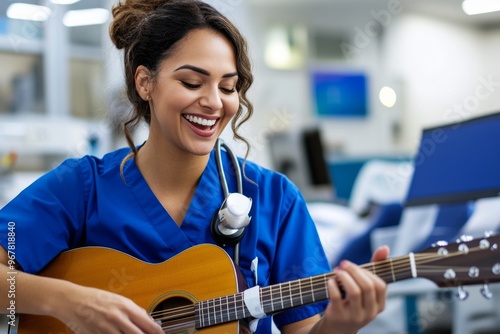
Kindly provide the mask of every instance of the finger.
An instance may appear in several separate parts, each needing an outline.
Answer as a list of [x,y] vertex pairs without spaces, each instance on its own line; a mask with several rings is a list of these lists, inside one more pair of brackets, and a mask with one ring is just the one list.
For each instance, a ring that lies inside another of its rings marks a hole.
[[130,310],[131,310],[129,315],[130,319],[133,323],[134,327],[141,333],[152,334],[164,334],[164,333],[160,325],[156,323],[154,319],[143,309],[131,301],[130,302]]
[[135,334],[143,334],[144,332],[139,329],[132,321],[130,317],[127,315],[126,311],[117,308],[107,315],[107,324],[118,330],[118,333]]
[[385,308],[387,284],[377,275],[356,265],[352,265],[347,269],[362,291],[363,302],[363,306],[368,314],[371,316],[375,316]]
[[356,281],[352,275],[355,270],[354,264],[345,260],[341,262],[339,267],[340,269],[337,274],[340,283],[344,290],[346,295],[345,298],[344,305],[348,305],[353,311],[362,307],[362,293],[361,289]]
[[[358,266],[351,262],[347,261],[342,261],[341,266],[342,269],[349,273],[349,277],[353,282],[354,286],[356,287],[356,291],[360,296],[360,305],[366,308],[372,308],[376,299],[375,288],[375,284],[373,281],[373,276],[367,271]],[[359,289],[359,293],[357,292]]]
[[327,282],[327,287],[329,296],[330,304],[335,310],[335,312],[340,312],[342,309],[342,293],[337,283],[334,278],[330,278]]
[[378,313],[382,312],[385,308],[386,301],[387,297],[387,283],[378,276],[370,272],[369,273],[373,278],[375,288],[376,296],[376,301],[378,306]]
[[135,317],[131,320],[141,329],[142,333],[151,334],[164,334],[165,332],[163,331],[161,326],[152,318],[146,313],[145,312],[146,317],[142,316],[135,318]]
[[390,251],[390,250],[388,246],[382,246],[378,248],[377,248],[372,256],[372,257],[371,261],[374,262],[385,260],[388,258]]

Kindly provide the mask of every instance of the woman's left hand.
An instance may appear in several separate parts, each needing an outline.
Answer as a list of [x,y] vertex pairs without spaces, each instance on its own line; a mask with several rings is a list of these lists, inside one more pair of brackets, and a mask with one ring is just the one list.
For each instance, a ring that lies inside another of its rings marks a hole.
[[[340,263],[339,267],[335,269],[336,277],[329,280],[328,285],[328,290],[330,298],[330,302],[323,317],[317,327],[319,332],[332,333],[342,333],[350,334],[354,333],[374,319],[378,314],[384,310],[386,301],[386,284],[381,278],[351,262],[345,260]],[[376,250],[372,257],[372,261],[379,261],[387,259],[389,252],[389,247],[383,246]],[[342,296],[340,285],[344,293],[344,299]]]

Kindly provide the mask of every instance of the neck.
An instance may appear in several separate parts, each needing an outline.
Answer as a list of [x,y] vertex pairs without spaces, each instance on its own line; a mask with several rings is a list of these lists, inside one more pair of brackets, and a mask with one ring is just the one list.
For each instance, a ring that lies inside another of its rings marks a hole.
[[171,189],[175,189],[190,188],[196,185],[205,168],[209,158],[209,154],[202,156],[198,156],[177,150],[173,150],[151,142],[147,141],[139,151],[136,158],[136,162],[141,172],[146,179],[152,181],[163,188],[167,187]]

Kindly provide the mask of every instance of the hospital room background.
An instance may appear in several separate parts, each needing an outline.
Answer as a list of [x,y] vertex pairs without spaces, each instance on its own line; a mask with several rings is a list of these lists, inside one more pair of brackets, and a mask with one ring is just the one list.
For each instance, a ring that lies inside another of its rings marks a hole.
[[[436,265],[435,272],[417,277],[389,284],[387,309],[360,334],[418,333],[500,334],[500,285],[494,281],[500,281],[500,258],[495,234],[500,231],[500,58],[500,6],[497,1],[468,0],[206,0],[233,20],[249,41],[255,80],[250,93],[255,109],[253,118],[242,131],[253,147],[249,159],[287,175],[303,191],[326,253],[333,267],[344,257],[360,264],[369,263],[372,249],[388,243],[393,257],[454,252],[465,255],[455,269],[443,264]],[[124,90],[121,56],[110,43],[107,32],[113,0],[9,0],[0,2],[0,207],[41,174],[69,157],[91,154],[99,156],[112,149],[126,145],[118,125],[129,109]],[[481,264],[465,256],[491,240],[485,273]],[[222,137],[240,155],[244,155],[244,147],[227,132]],[[138,143],[146,137],[147,129],[142,125],[134,134]],[[464,273],[463,285],[455,279]]]

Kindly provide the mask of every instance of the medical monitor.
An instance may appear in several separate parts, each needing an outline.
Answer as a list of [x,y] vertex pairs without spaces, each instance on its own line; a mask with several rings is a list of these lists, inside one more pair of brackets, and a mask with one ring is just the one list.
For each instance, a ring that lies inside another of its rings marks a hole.
[[414,162],[414,174],[408,191],[405,206],[411,206],[433,204],[442,204],[469,201],[481,198],[498,196],[500,192],[500,112],[492,114],[474,118],[455,123],[429,128],[423,130],[419,149]]
[[365,73],[350,73],[323,71],[316,71],[311,74],[311,81],[316,112],[319,117],[356,118],[364,118],[368,116],[369,103],[368,88],[369,90],[368,77]]

